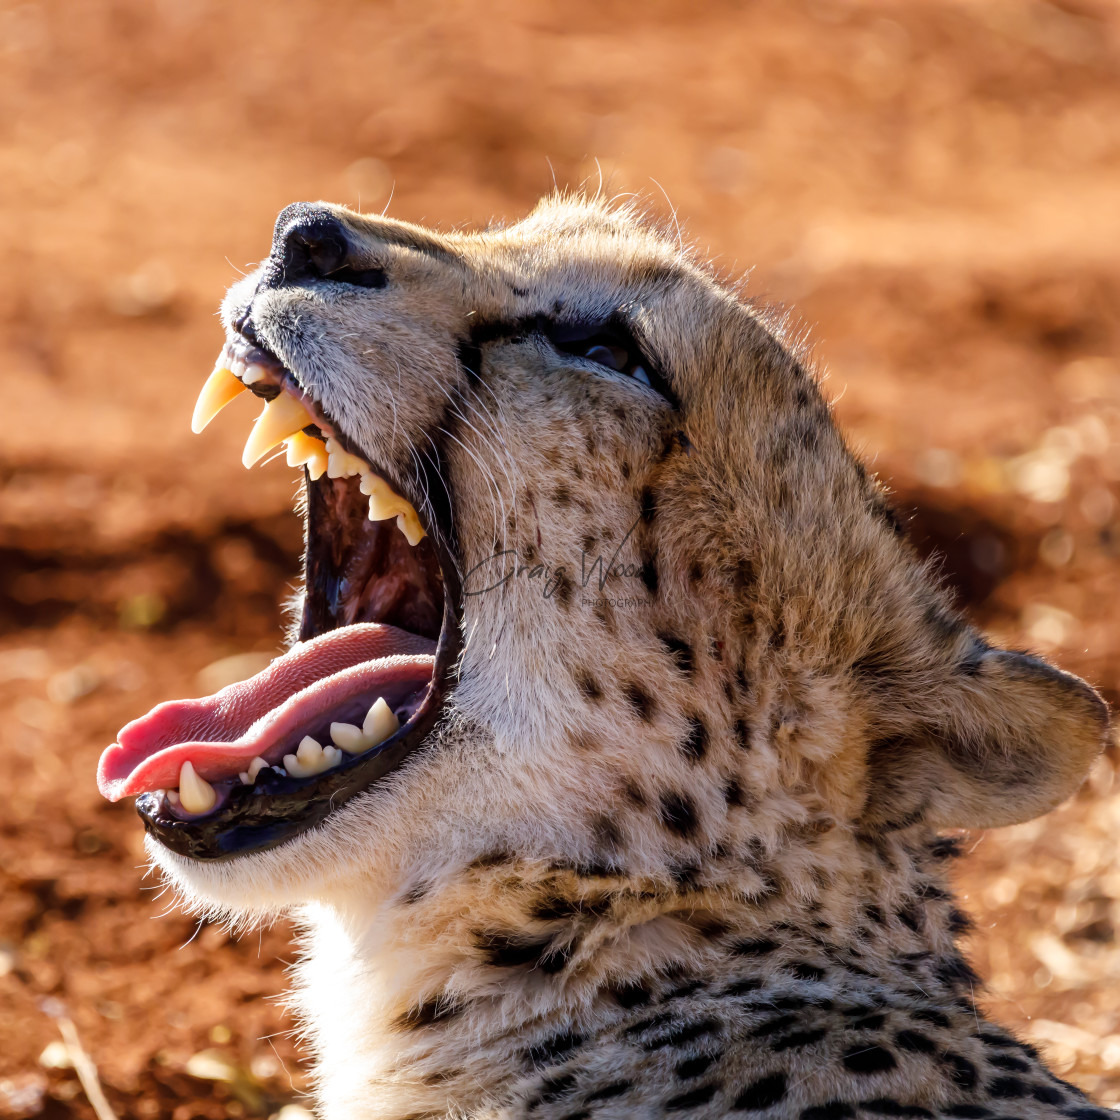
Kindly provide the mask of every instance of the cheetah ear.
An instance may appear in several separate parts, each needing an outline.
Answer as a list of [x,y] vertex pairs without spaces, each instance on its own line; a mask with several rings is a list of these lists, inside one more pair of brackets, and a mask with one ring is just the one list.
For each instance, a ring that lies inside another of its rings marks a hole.
[[1106,743],[1109,730],[1108,709],[1098,694],[1085,682],[1033,656],[981,646],[982,653],[955,671],[951,682],[929,690],[930,702],[916,695],[907,699],[918,720],[910,730],[872,744],[869,752],[870,792],[861,823],[888,829],[920,818],[940,828],[988,828],[1026,821],[1049,811],[1076,791]]

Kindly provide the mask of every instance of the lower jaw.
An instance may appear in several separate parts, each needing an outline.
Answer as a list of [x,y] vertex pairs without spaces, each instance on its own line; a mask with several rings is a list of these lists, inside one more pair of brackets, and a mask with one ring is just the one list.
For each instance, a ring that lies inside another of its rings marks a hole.
[[[234,859],[278,847],[323,822],[328,815],[367,790],[399,766],[428,739],[442,715],[445,698],[450,691],[461,648],[460,597],[455,564],[442,545],[433,543],[437,550],[443,587],[442,615],[431,680],[427,693],[410,718],[382,745],[311,778],[297,778],[270,768],[260,771],[253,786],[234,781],[223,791],[219,807],[204,817],[185,817],[173,808],[162,791],[140,794],[134,802],[148,834],[171,852],[193,860],[212,863]],[[305,612],[301,640],[344,629],[311,600]]]

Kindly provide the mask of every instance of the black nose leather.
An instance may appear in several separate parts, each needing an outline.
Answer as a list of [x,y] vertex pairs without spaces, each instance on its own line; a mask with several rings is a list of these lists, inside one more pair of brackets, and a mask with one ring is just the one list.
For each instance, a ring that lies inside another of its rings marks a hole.
[[327,277],[345,267],[349,256],[349,243],[345,229],[333,215],[321,213],[303,214],[283,231],[282,266],[284,282],[291,283],[305,279]]

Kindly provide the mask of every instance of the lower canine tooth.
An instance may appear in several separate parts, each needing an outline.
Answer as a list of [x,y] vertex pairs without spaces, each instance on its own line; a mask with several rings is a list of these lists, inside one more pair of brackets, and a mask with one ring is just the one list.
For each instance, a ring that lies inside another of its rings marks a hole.
[[224,358],[224,354],[218,365],[209,376],[198,397],[191,420],[191,429],[196,434],[201,433],[216,415],[223,408],[247,388],[232,372],[221,363]]
[[340,722],[333,722],[330,727],[331,738],[338,747],[350,754],[360,754],[374,744],[368,739],[362,729],[352,724]]
[[400,723],[397,717],[388,706],[383,697],[379,699],[372,705],[364,721],[363,730],[371,746],[375,745],[383,741],[399,729]]
[[214,788],[196,773],[192,763],[188,760],[182,764],[179,779],[179,796],[182,807],[188,812],[196,814],[206,813],[214,807],[217,797]]

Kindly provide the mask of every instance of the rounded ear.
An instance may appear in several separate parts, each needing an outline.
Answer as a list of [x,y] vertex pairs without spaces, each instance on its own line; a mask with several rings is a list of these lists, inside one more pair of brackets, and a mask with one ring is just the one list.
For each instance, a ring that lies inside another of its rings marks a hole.
[[989,828],[1023,822],[1047,812],[1075,792],[1108,739],[1109,715],[1103,699],[1085,682],[1027,654],[988,648],[933,697],[913,697],[919,720],[912,730],[871,744],[868,759],[870,793],[860,823],[881,828],[901,827],[921,818],[938,828]]

